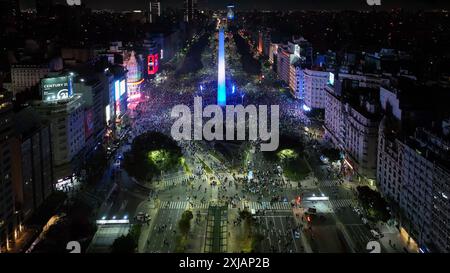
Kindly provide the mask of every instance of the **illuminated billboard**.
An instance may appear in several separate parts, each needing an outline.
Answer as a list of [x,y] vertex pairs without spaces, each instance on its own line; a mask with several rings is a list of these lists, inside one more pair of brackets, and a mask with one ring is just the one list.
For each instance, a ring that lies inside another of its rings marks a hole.
[[116,102],[120,100],[120,81],[116,80],[118,81],[115,81],[115,87],[114,91],[115,95],[115,100]]
[[126,92],[126,86],[125,79],[121,81],[120,82],[120,96],[123,96]]
[[41,90],[42,100],[48,102],[61,100],[69,98],[73,95],[72,80],[71,76],[63,76],[60,77],[45,78],[41,80]]
[[335,78],[334,73],[329,73],[329,78],[328,82],[330,85],[334,85]]
[[159,54],[149,54],[147,58],[148,75],[153,75],[157,73],[159,69]]
[[105,112],[106,122],[108,125],[111,119],[111,109],[110,105],[107,105],[105,108]]

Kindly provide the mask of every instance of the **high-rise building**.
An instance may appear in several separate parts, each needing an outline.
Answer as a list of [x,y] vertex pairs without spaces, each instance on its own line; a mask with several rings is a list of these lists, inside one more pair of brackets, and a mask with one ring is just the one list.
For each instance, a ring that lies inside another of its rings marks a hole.
[[71,180],[75,171],[78,167],[78,158],[85,145],[85,103],[82,96],[73,92],[73,76],[69,75],[59,75],[54,77],[41,79],[41,87],[42,100],[33,102],[33,108],[39,113],[41,117],[49,122],[51,130],[54,172],[54,178],[60,182],[55,186],[60,187],[62,182],[72,181]]
[[[304,82],[302,79],[303,68],[310,68],[312,63],[312,48],[310,43],[303,38],[300,38],[288,43],[287,45],[272,45],[272,52],[269,57],[274,61],[274,54],[277,58],[277,64],[276,68],[278,77],[290,87],[290,90],[294,97],[299,98],[303,97],[301,87]],[[261,37],[261,48],[264,44],[263,40]],[[274,49],[278,50],[275,54]]]
[[14,198],[12,182],[12,139],[14,132],[12,94],[3,90],[0,90],[0,252],[8,251],[9,243],[13,238],[13,234],[16,227],[16,220],[14,217]]
[[190,23],[190,22],[194,22],[197,19],[198,15],[198,5],[197,0],[184,0],[184,21]]
[[[299,89],[300,97],[302,97],[306,106],[312,109],[325,109],[325,87],[329,81],[330,73],[319,68],[314,68],[310,69],[302,69],[303,76],[302,77],[303,79],[298,87]],[[303,83],[303,86],[300,84]]]
[[128,100],[134,100],[139,99],[141,94],[140,91],[140,85],[143,81],[142,73],[134,51],[132,51],[129,55],[128,59],[124,61],[127,72],[127,82]]
[[279,78],[286,83],[289,83],[290,79],[290,75],[291,57],[290,59],[291,53],[288,47],[284,45],[280,45],[277,49],[277,73]]
[[74,93],[81,95],[84,102],[84,129],[86,156],[102,139],[106,129],[106,116],[105,109],[108,100],[106,99],[108,91],[108,87],[92,69],[87,68],[78,70],[77,77],[74,78]]
[[373,180],[376,175],[378,127],[380,122],[379,91],[379,87],[382,79],[376,76],[343,74],[339,74],[335,81],[334,74],[330,72],[330,77],[325,88],[324,95],[325,122],[324,125],[326,138],[331,140],[331,142],[345,154],[345,158],[343,168],[348,176]]
[[235,6],[233,5],[227,5],[227,20],[231,21],[234,20],[235,16],[234,10]]
[[278,51],[278,46],[280,46],[276,43],[270,43],[269,52],[269,59],[270,63],[274,64],[276,60],[276,58]]
[[159,19],[161,16],[161,2],[157,0],[150,0],[149,5],[149,23],[156,23]]
[[[378,187],[383,196],[387,199],[398,221],[401,232],[407,237],[409,242],[418,246],[422,251],[450,252],[450,246],[450,145],[449,118],[440,119],[439,116],[450,116],[446,103],[448,99],[448,89],[432,86],[421,85],[405,79],[399,79],[381,87],[380,94],[381,105],[385,115],[379,128],[377,179]],[[426,92],[428,100],[424,101],[422,95]]]
[[16,113],[15,118],[15,124],[17,135],[14,139],[13,166],[13,181],[15,197],[16,211],[18,212],[21,224],[26,221],[54,190],[53,169],[50,125],[41,118],[30,106]]

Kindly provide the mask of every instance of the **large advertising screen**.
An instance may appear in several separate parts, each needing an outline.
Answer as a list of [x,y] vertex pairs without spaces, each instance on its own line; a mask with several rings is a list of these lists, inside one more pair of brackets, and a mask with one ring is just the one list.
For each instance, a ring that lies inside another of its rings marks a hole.
[[149,56],[148,54],[147,61],[148,71],[148,75],[153,75],[157,73],[159,69],[159,54],[150,54]]
[[106,122],[108,125],[111,119],[111,108],[109,104],[105,107],[105,112]]
[[42,79],[41,84],[41,93],[43,101],[56,101],[65,99],[69,98],[73,95],[72,80],[71,76],[61,76],[63,77],[58,77],[46,78]]
[[120,83],[120,96],[123,96],[126,92],[126,85],[125,80],[122,80]]
[[116,80],[118,81],[115,81],[115,90],[114,88],[115,94],[115,100],[116,102],[120,100],[120,81]]

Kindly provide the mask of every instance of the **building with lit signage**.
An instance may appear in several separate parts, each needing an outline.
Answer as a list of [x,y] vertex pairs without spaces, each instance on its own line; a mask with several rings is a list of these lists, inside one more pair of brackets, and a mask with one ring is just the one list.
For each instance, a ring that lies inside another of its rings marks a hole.
[[298,89],[293,90],[299,90],[300,95],[303,99],[306,106],[312,109],[325,109],[325,87],[328,82],[330,77],[330,73],[321,69],[303,69],[300,73],[304,74],[298,77],[302,79],[300,84],[298,85]]
[[127,80],[127,74],[126,69],[122,66],[116,65],[114,66],[110,66],[105,74],[107,78],[107,81],[109,93],[109,102],[106,106],[105,111],[105,119],[109,127],[115,131],[119,128],[123,117],[127,113],[128,109],[128,103]]
[[159,70],[159,53],[155,52],[157,53],[150,53],[147,57],[147,74],[150,75],[155,75]]
[[[304,76],[302,74],[304,68],[310,68],[312,64],[312,47],[310,43],[303,38],[300,38],[283,45],[272,44],[268,54],[273,63],[276,55],[276,71],[279,79],[285,82],[290,88],[290,90],[294,97],[299,98],[303,97],[301,89],[303,83],[307,83],[299,78]],[[258,45],[262,54],[263,52],[264,41],[261,34]],[[276,54],[274,51],[276,48]]]
[[139,64],[136,58],[135,53],[133,50],[130,55],[126,61],[124,63],[125,66],[127,71],[127,84],[128,100],[134,100],[139,99],[141,94],[140,91],[140,86],[143,82],[144,80],[142,77],[141,69]]
[[106,114],[104,109],[108,103],[107,97],[108,95],[108,85],[93,71],[84,71],[84,73],[80,73],[74,80],[73,86],[75,94],[78,94],[82,96],[84,103],[84,123],[85,139],[86,141],[85,145],[88,152],[92,150],[97,143],[101,141],[106,129]]
[[58,76],[50,78],[46,78],[41,81],[41,88],[42,100],[33,102],[32,106],[40,115],[44,119],[50,123],[51,131],[54,170],[54,176],[56,180],[63,179],[72,177],[74,172],[77,168],[76,159],[85,146],[85,133],[84,122],[85,112],[84,101],[81,95],[73,93],[72,87],[73,77],[70,75]]

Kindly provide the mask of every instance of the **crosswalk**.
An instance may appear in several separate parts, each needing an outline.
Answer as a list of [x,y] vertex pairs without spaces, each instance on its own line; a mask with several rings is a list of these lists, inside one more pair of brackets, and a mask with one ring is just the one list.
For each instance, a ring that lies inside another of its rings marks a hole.
[[320,187],[334,187],[339,186],[339,181],[333,180],[327,180],[323,181],[320,181],[319,183]]
[[[236,208],[240,208],[242,209],[247,208],[250,210],[291,210],[292,208],[290,203],[278,202],[270,203],[272,202],[240,202],[234,206],[230,204],[228,206],[229,209]],[[195,202],[183,201],[162,201],[159,205],[159,209],[190,209],[188,208],[197,209],[206,209],[209,207],[209,203],[205,202],[204,203],[193,201]]]
[[353,199],[338,199],[334,200],[330,200],[331,206],[332,204],[333,209],[337,209],[339,208],[346,207],[351,206],[349,207],[354,207],[358,205],[357,201]]
[[206,203],[194,202],[190,203],[189,201],[162,201],[159,206],[159,208],[164,209],[186,209],[190,208],[197,209],[207,209],[209,205],[209,204],[205,202]]
[[166,188],[173,186],[180,185],[184,182],[183,181],[188,177],[184,175],[180,175],[182,176],[177,176],[173,177],[165,178],[161,181],[163,187]]

